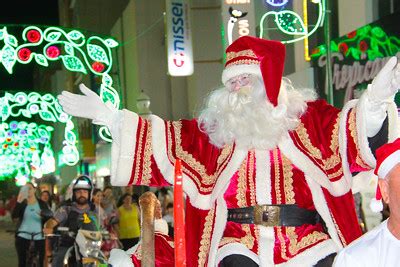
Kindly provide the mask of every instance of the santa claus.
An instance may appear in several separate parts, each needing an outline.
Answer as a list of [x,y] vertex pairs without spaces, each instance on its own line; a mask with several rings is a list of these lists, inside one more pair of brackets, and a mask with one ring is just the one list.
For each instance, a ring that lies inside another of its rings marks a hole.
[[181,159],[184,176],[183,188],[187,196],[186,205],[186,247],[189,266],[244,266],[320,266],[329,265],[337,251],[345,246],[362,234],[357,221],[351,189],[352,173],[369,170],[375,166],[374,148],[397,137],[397,111],[393,99],[400,85],[400,71],[395,57],[390,59],[359,100],[351,100],[341,111],[321,100],[316,100],[311,90],[296,90],[288,80],[282,78],[285,54],[285,46],[278,42],[247,36],[238,39],[227,48],[225,68],[222,75],[223,87],[211,93],[198,119],[173,121],[166,121],[154,115],[146,120],[127,110],[115,110],[109,105],[103,103],[97,94],[81,85],[82,96],[64,92],[58,98],[65,112],[74,116],[92,119],[94,123],[108,126],[113,136],[112,151],[112,185],[123,186],[133,184],[155,186],[172,185],[175,159]]

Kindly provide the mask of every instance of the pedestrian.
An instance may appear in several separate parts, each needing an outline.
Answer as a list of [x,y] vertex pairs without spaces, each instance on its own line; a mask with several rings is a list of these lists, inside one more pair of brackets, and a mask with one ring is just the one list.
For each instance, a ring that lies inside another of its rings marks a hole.
[[52,216],[52,213],[46,203],[36,197],[36,187],[31,183],[27,183],[26,185],[22,186],[18,195],[16,205],[12,213],[12,218],[17,224],[17,229],[15,237],[15,246],[17,251],[18,261],[18,266],[23,267],[27,266],[28,250],[31,240],[33,237],[35,250],[39,255],[39,266],[43,266],[44,262],[45,246],[45,242],[42,230],[46,220]]
[[132,203],[132,195],[125,193],[121,198],[121,203],[119,203],[118,211],[119,219],[118,229],[119,235],[119,239],[123,245],[124,250],[127,250],[134,246],[139,241],[140,233],[140,214],[139,209],[137,205]]
[[365,234],[360,238],[353,242],[339,253],[335,260],[334,267],[383,267],[400,266],[399,262],[400,240],[400,138],[391,143],[385,144],[376,151],[377,165],[375,169],[375,174],[379,176],[376,201],[381,201],[381,196],[386,204],[389,206],[391,212],[389,217],[378,226]]

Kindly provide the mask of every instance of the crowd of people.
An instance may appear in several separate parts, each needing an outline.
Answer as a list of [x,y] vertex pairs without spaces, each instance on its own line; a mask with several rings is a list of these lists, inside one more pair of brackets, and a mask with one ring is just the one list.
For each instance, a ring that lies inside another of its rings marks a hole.
[[[55,196],[46,190],[41,191],[39,187],[30,182],[21,187],[14,206],[1,204],[5,214],[8,210],[15,225],[15,246],[17,251],[19,266],[27,266],[27,256],[29,244],[33,238],[35,249],[39,256],[40,267],[45,259],[45,237],[50,236],[55,232],[58,226],[66,227],[75,232],[85,226],[87,230],[107,232],[109,237],[103,239],[101,249],[105,255],[109,256],[110,251],[116,247],[127,251],[138,243],[140,236],[140,209],[138,203],[139,194],[135,194],[132,186],[121,188],[107,186],[102,189],[96,188],[89,176],[81,175],[72,181],[70,186],[71,194],[67,191],[65,195]],[[58,240],[50,239],[50,250],[53,250],[52,261],[52,266],[62,266],[62,261],[68,248],[74,244],[74,239],[62,237]],[[172,195],[165,188],[155,193],[160,197],[162,206],[167,207],[164,211],[169,227],[173,227],[172,206],[172,197],[164,197]],[[92,224],[85,224],[85,220],[92,222]],[[174,235],[171,230],[170,235]]]

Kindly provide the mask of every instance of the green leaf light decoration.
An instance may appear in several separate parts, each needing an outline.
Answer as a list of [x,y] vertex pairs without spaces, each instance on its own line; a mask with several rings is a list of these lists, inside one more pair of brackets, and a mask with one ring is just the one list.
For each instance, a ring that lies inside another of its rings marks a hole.
[[291,11],[285,10],[286,11],[282,11],[275,14],[275,20],[280,30],[285,33],[291,35],[302,35],[306,34],[306,31],[305,26],[300,16],[296,13]]
[[[46,123],[65,123],[63,147],[60,156],[61,161],[67,165],[74,166],[79,160],[79,153],[77,147],[77,138],[71,116],[65,113],[54,96],[50,94],[42,95],[36,92],[19,92],[15,94],[5,92],[4,96],[0,98],[0,116],[2,120],[0,127],[0,161],[4,163],[0,167],[0,180],[15,177],[17,185],[25,184],[32,177],[40,177],[44,174],[54,172],[55,167],[54,152],[51,146],[53,127],[48,125],[41,125],[21,121],[19,117],[29,118],[39,117]],[[79,30],[65,29],[58,27],[44,27],[30,26],[24,27],[21,36],[15,36],[9,32],[8,25],[0,28],[0,64],[9,74],[13,74],[14,66],[18,64],[36,64],[42,67],[49,67],[54,63],[59,62],[69,71],[86,74],[90,73],[101,78],[101,83],[99,95],[104,102],[119,109],[120,100],[118,93],[113,87],[113,80],[109,73],[113,66],[112,50],[118,47],[118,42],[111,38],[105,38],[91,34],[88,36]],[[104,126],[99,129],[100,137],[111,143],[111,135],[108,129]]]
[[62,56],[62,59],[65,66],[68,70],[75,72],[81,72],[85,74],[87,74],[87,71],[83,64],[79,58],[74,56],[66,55],[67,56]]
[[[336,41],[331,41],[331,52],[341,53],[346,58],[348,57],[357,60],[363,59],[368,60],[374,60],[377,58],[381,58],[395,55],[400,49],[400,39],[395,36],[389,36],[381,27],[377,26],[367,25],[347,34],[347,36]],[[326,49],[325,45],[320,45],[312,50],[311,54],[311,58],[315,59],[326,54]]]
[[273,17],[275,23],[280,31],[294,39],[281,40],[282,43],[293,43],[298,41],[303,40],[314,34],[317,29],[323,25],[323,21],[325,12],[325,0],[315,0],[311,2],[318,5],[318,16],[317,21],[311,30],[307,29],[301,17],[295,11],[285,9],[278,12],[276,11],[269,11],[264,14],[261,18],[259,25],[260,25],[260,32],[259,37],[264,38],[266,22],[268,17]]
[[[77,30],[65,29],[58,27],[49,27],[45,28],[34,26],[28,26],[24,28],[21,38],[24,41],[18,46],[18,39],[14,36],[8,33],[8,29],[6,25],[0,31],[0,39],[3,43],[3,48],[0,41],[0,64],[11,74],[16,63],[24,64],[28,64],[32,62],[44,67],[48,67],[54,62],[61,61],[66,69],[73,72],[79,72],[85,74],[91,73],[102,78],[102,83],[100,89],[100,95],[103,101],[111,103],[114,107],[119,108],[120,101],[118,93],[112,86],[113,82],[109,73],[113,66],[112,49],[118,47],[118,42],[111,38],[104,38],[93,35],[87,38],[81,31]],[[53,116],[55,112],[43,109],[38,113],[44,121],[55,121]],[[100,129],[99,134],[104,140],[111,141],[111,136],[108,130]],[[3,105],[0,110],[3,119],[10,116],[11,112],[8,107]],[[20,112],[13,110],[13,113],[27,117],[29,116],[26,111]],[[56,112],[61,112],[61,107],[58,111]]]

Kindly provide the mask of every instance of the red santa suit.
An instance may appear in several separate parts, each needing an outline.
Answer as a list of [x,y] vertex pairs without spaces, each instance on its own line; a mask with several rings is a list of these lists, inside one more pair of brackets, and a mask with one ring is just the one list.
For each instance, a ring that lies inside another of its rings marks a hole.
[[[146,121],[127,109],[121,112],[118,131],[118,141],[112,144],[112,184],[122,186],[130,185],[169,186],[173,183],[174,163],[177,158],[181,159],[184,176],[183,188],[187,196],[186,215],[186,237],[188,266],[216,266],[226,255],[243,254],[262,266],[311,266],[326,256],[336,252],[362,234],[357,221],[351,189],[351,173],[369,170],[375,166],[375,160],[368,144],[364,110],[366,95],[359,100],[349,101],[341,111],[329,105],[323,100],[308,102],[306,111],[302,115],[296,129],[285,134],[275,149],[243,149],[234,144],[219,148],[211,143],[208,135],[199,129],[197,120],[165,121],[153,115]],[[326,231],[321,223],[296,226],[266,226],[255,224],[241,224],[227,220],[228,209],[256,206],[267,204],[287,205],[295,204],[299,207],[318,212],[325,224]],[[249,73],[262,71],[266,88],[279,87],[283,69],[283,59],[278,57],[273,60],[265,59],[262,48],[247,47],[242,36],[239,42],[228,48],[227,62],[233,62],[230,74],[224,71],[223,76],[224,81],[241,72]],[[393,103],[388,111],[389,123],[389,139],[393,140],[397,133],[395,129],[396,109]],[[277,101],[278,92],[266,92],[270,102]],[[248,64],[250,68],[243,71],[242,64]]]

